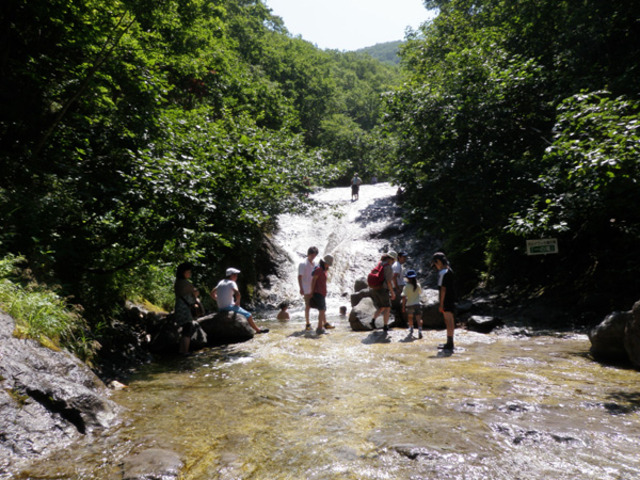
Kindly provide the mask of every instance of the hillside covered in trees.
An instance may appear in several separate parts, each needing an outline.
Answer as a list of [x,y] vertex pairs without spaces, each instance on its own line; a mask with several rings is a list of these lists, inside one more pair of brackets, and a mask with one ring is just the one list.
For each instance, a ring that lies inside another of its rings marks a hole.
[[[272,230],[278,213],[304,207],[305,178],[318,185],[345,185],[356,166],[360,175],[391,179],[404,188],[406,221],[441,237],[466,291],[480,282],[530,295],[553,292],[590,309],[630,308],[640,267],[640,188],[639,94],[640,8],[636,2],[499,0],[425,0],[425,8],[439,9],[439,15],[400,45],[401,66],[384,63],[367,53],[324,51],[288,34],[286,27],[261,0],[170,0],[159,2],[121,0],[4,0],[2,8],[0,143],[0,257],[22,256],[32,276],[57,288],[72,303],[82,305],[94,326],[117,311],[125,298],[141,298],[169,307],[175,265],[184,260],[195,261],[203,278],[218,278],[229,261],[244,268],[249,284],[257,279],[263,237]],[[557,237],[560,254],[533,258],[524,254],[525,239]]]

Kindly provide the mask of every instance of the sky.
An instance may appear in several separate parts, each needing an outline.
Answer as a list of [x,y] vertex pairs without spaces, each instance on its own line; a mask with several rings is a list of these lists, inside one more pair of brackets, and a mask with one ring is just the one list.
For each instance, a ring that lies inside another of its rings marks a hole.
[[322,49],[332,49],[351,51],[381,43],[404,39],[406,26],[414,28],[434,17],[424,6],[422,0],[264,0],[273,14],[282,18],[287,29],[294,36],[298,35]]

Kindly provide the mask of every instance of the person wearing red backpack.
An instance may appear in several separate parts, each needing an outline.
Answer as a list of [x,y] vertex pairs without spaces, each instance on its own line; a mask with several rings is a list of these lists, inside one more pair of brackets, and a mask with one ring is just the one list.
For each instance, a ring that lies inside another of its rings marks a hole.
[[368,281],[371,297],[376,308],[377,309],[370,323],[371,328],[375,330],[377,318],[381,313],[383,317],[383,330],[387,333],[391,305],[391,301],[395,300],[395,294],[393,286],[393,272],[391,266],[397,259],[397,253],[393,251],[389,251],[381,256],[380,262],[371,272],[368,277]]

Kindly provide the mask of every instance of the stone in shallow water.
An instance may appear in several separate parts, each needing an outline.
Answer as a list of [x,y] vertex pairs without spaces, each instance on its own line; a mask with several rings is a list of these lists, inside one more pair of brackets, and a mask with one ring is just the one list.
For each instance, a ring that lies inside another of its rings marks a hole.
[[170,480],[177,479],[183,464],[177,453],[169,450],[156,448],[152,448],[130,456],[125,458],[122,465],[123,471],[123,480]]

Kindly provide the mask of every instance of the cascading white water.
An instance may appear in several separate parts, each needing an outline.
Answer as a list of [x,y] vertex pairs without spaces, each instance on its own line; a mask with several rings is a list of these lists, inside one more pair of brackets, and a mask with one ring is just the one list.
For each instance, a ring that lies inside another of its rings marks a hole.
[[298,264],[305,258],[308,248],[313,245],[319,249],[319,258],[327,254],[333,255],[335,262],[329,273],[327,303],[328,314],[336,313],[340,305],[348,305],[351,292],[356,279],[365,277],[379,259],[382,252],[403,249],[402,245],[395,245],[385,238],[379,238],[379,233],[402,222],[399,218],[394,216],[396,188],[387,183],[360,186],[359,200],[352,201],[350,188],[323,189],[313,194],[312,198],[324,206],[307,215],[285,214],[279,218],[279,230],[273,240],[288,256],[287,264],[280,267],[285,276],[273,284],[270,293],[273,303],[286,300],[292,304],[294,317],[303,304],[298,285]]

